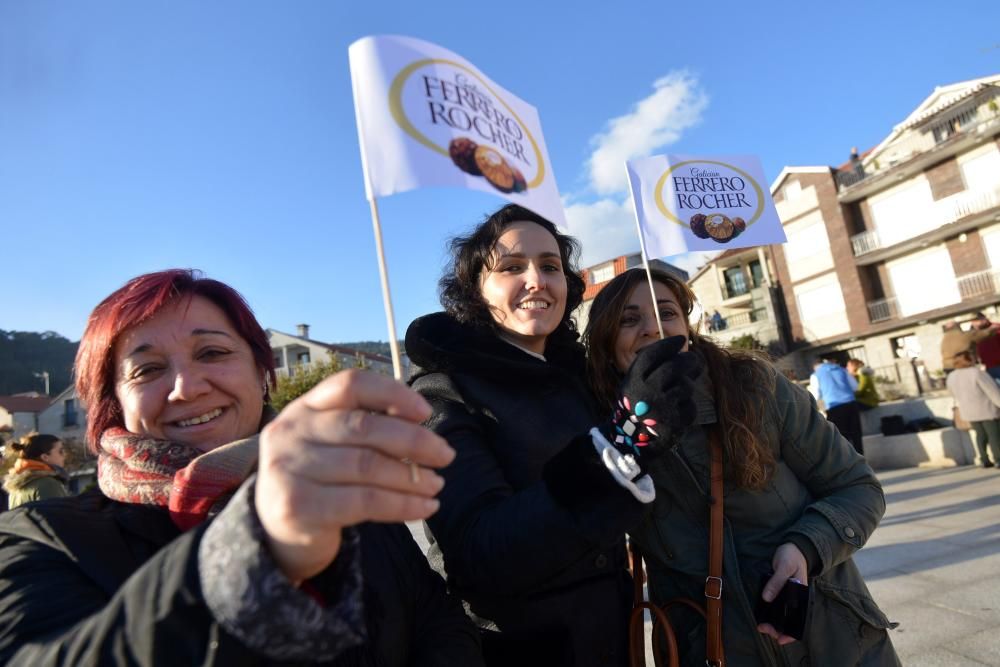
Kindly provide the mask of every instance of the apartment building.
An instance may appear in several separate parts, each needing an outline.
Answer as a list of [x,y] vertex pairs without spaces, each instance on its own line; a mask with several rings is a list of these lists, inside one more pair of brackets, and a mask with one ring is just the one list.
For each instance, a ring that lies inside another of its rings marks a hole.
[[777,357],[789,350],[790,330],[782,293],[777,283],[771,247],[751,247],[726,250],[699,269],[688,282],[697,297],[702,309],[701,332],[714,338],[719,344],[728,345],[734,340],[749,336]]
[[938,87],[878,145],[839,167],[787,167],[770,187],[789,242],[769,248],[787,309],[791,339],[799,348],[799,374],[808,372],[808,359],[816,354],[859,357],[880,373],[916,392],[939,386],[941,363],[939,347],[942,324],[949,319],[967,320],[978,310],[996,319],[1000,300],[1000,79],[1000,75]]

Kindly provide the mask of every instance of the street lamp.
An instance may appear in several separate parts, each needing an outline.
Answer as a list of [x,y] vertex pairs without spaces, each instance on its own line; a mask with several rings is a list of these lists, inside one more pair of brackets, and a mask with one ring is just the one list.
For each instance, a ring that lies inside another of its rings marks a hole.
[[50,388],[49,379],[49,375],[48,371],[34,372],[33,375],[37,378],[43,378],[45,383],[45,395],[48,397]]

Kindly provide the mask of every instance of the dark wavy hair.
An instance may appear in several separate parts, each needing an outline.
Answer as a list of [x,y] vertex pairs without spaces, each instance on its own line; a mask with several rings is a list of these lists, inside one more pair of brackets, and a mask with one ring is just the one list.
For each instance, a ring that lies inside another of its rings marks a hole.
[[[765,489],[773,473],[774,456],[762,435],[766,432],[763,405],[773,401],[776,371],[763,355],[757,352],[722,348],[710,338],[701,335],[688,326],[689,350],[699,352],[704,360],[714,389],[714,400],[724,448],[726,481],[736,487],[754,490]],[[623,312],[634,289],[648,284],[644,269],[635,268],[622,273],[607,284],[594,299],[584,336],[588,350],[587,367],[589,382],[600,407],[607,414],[611,413],[622,376],[614,366],[614,351]],[[676,297],[688,323],[696,297],[688,285],[673,275],[659,270],[651,270],[652,279],[670,289]]]
[[545,218],[519,205],[508,204],[490,215],[468,235],[455,237],[448,243],[453,263],[439,282],[440,301],[445,310],[459,322],[496,333],[499,329],[481,292],[481,277],[484,270],[489,271],[493,267],[495,245],[508,226],[514,223],[526,221],[538,224],[554,237],[559,249],[561,261],[567,284],[566,308],[563,317],[555,331],[549,337],[550,341],[574,341],[579,337],[571,314],[582,302],[585,285],[577,267],[580,248],[578,241],[570,236],[560,233],[554,224]]
[[19,441],[13,442],[9,445],[13,451],[18,452],[19,457],[23,459],[40,460],[42,455],[49,454],[61,439],[54,435],[33,433],[22,437]]

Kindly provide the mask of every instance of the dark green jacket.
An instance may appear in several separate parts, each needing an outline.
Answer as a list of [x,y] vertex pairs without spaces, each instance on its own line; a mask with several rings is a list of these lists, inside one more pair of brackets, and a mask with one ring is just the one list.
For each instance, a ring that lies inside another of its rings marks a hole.
[[12,509],[29,502],[51,498],[65,497],[69,495],[66,488],[57,475],[55,470],[50,472],[35,470],[26,470],[20,473],[9,473],[4,482],[4,489],[9,495],[8,508]]
[[[829,666],[899,664],[886,630],[892,625],[873,600],[851,556],[872,534],[886,508],[881,487],[869,465],[817,410],[814,401],[806,391],[776,373],[774,394],[760,407],[765,411],[765,435],[777,463],[767,490],[758,491],[727,489],[724,498],[724,539],[723,636],[728,667],[796,665]],[[659,604],[680,596],[703,602],[707,571],[709,462],[706,436],[715,419],[710,382],[705,378],[698,389],[698,424],[681,439],[680,444],[650,466],[657,493],[653,514],[633,536],[646,555],[652,600]],[[805,640],[783,648],[756,630],[754,607],[761,590],[761,574],[768,571],[776,548],[789,540],[799,545],[810,562],[812,606]],[[672,614],[684,665],[704,665],[704,621],[687,612]]]

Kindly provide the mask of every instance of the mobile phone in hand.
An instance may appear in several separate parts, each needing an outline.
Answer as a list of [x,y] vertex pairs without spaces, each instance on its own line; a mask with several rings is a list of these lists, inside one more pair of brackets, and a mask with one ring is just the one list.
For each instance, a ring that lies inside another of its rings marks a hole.
[[[770,623],[779,633],[793,637],[799,640],[803,639],[810,598],[808,586],[802,584],[796,580],[789,579],[771,603],[767,603],[762,597],[758,597],[755,613],[757,623]],[[760,580],[760,590],[762,590],[772,575],[764,573]]]

